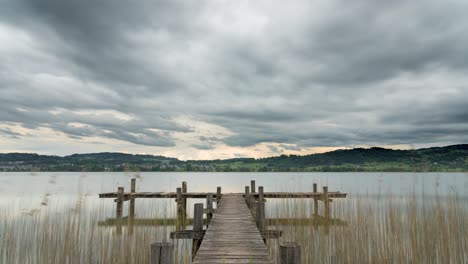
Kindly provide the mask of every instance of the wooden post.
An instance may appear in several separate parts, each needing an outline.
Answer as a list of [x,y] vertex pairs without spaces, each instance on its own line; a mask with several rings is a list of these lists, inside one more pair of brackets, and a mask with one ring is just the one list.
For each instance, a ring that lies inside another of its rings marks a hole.
[[122,232],[122,213],[123,209],[124,193],[124,188],[122,187],[118,187],[117,195],[116,216],[116,232],[119,236]]
[[[133,234],[133,222],[135,214],[135,199],[132,195],[130,199],[129,211],[128,220],[128,228],[129,234]],[[137,179],[133,178],[131,180],[131,193],[133,194],[134,193],[136,192],[136,180]]]
[[152,264],[174,264],[174,247],[175,246],[170,243],[166,243],[162,242],[164,243],[155,243],[151,244],[151,253],[150,262]]
[[250,199],[250,191],[249,186],[245,186],[245,199],[248,207],[251,208]]
[[299,245],[297,243],[293,242],[288,242],[284,243],[280,243],[280,264],[300,264],[301,262],[301,249]]
[[255,193],[256,191],[255,184],[255,180],[251,180],[251,193]]
[[187,193],[187,184],[184,180],[182,183],[182,205],[181,203],[183,218],[183,225],[185,229],[187,222],[187,200],[186,196],[183,195]]
[[203,209],[204,205],[202,203],[198,203],[194,205],[194,213],[193,226],[193,230],[196,231],[202,231],[203,229]]
[[221,187],[218,186],[217,189],[217,199],[216,201],[218,205],[219,203],[222,195],[222,191]]
[[257,206],[256,223],[258,228],[260,232],[264,231],[265,223],[265,208],[264,195],[264,191],[263,186],[259,186],[258,191],[259,194]]
[[[314,224],[318,218],[318,201],[317,197],[314,197]],[[317,193],[317,184],[315,183],[313,183],[313,192],[316,193]]]
[[208,226],[213,216],[213,195],[212,193],[208,193],[206,197],[207,207],[206,207],[208,211],[207,214],[207,224]]
[[323,186],[323,200],[325,207],[324,215],[327,222],[329,220],[330,216],[330,206],[328,194],[328,188],[327,186]]
[[259,196],[258,200],[263,202],[264,200],[264,188],[263,186],[259,186],[258,191],[259,191],[258,194],[259,192],[258,198]]
[[325,230],[325,234],[328,235],[329,233],[330,215],[330,204],[328,194],[328,188],[327,186],[323,186],[323,201],[325,206],[324,210]]
[[[203,207],[204,207],[203,203],[198,203],[194,205],[194,211],[193,230],[194,232],[198,232],[203,231]],[[197,238],[195,238],[194,240],[193,238],[192,253],[192,260],[194,259],[197,252],[201,244],[201,240]]]
[[177,231],[185,229],[184,228],[184,216],[182,206],[182,190],[179,186],[176,190],[176,196],[177,210],[176,229]]

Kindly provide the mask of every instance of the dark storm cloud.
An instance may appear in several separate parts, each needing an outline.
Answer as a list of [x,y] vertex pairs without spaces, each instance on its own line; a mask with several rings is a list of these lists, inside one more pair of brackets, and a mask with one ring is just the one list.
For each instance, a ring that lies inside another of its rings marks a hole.
[[[468,59],[467,46],[468,18],[465,13],[468,3],[462,0],[394,1],[293,1],[288,5],[275,2],[230,4],[211,1],[141,1],[131,2],[120,0],[86,1],[34,0],[0,0],[0,123],[19,124],[28,128],[47,127],[75,138],[104,137],[142,145],[172,147],[177,143],[176,133],[192,133],[197,128],[178,122],[178,117],[188,116],[229,129],[233,134],[225,138],[195,135],[192,146],[197,149],[211,149],[221,142],[231,146],[250,146],[264,142],[280,143],[276,150],[300,150],[304,147],[319,146],[346,146],[360,144],[411,144],[454,143],[467,141]],[[0,133],[15,137],[15,131],[3,129]]]

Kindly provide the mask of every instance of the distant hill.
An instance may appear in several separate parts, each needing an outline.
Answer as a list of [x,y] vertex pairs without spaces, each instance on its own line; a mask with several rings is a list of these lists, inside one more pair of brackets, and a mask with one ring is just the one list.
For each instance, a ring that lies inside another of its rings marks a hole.
[[468,172],[468,144],[463,144],[443,147],[437,147],[412,150],[397,150],[374,147],[370,148],[358,148],[346,150],[338,150],[325,153],[301,156],[295,155],[284,155],[260,159],[248,158],[242,158],[223,160],[186,161],[161,156],[145,155],[137,155],[121,153],[104,153],[76,154],[64,157],[22,153],[16,153],[0,154],[0,171],[128,171],[237,171],[241,172],[278,171],[378,171],[404,171],[415,172],[438,171]]

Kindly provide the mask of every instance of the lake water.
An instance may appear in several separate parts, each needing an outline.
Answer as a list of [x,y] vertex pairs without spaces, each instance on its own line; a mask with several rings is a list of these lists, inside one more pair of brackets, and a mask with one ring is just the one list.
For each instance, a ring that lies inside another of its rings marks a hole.
[[[321,192],[321,186],[328,185],[330,191],[337,191],[349,193],[348,199],[361,195],[384,195],[390,193],[395,196],[406,196],[410,194],[418,197],[445,196],[451,194],[455,194],[460,197],[468,197],[468,173],[462,173],[178,173],[156,172],[114,172],[110,173],[98,172],[19,172],[17,173],[0,173],[0,209],[7,210],[9,214],[26,213],[32,210],[39,210],[44,207],[55,208],[73,207],[78,201],[85,202],[88,209],[98,206],[108,211],[107,215],[112,216],[114,207],[112,199],[98,199],[98,193],[116,191],[118,186],[123,186],[128,192],[131,178],[137,177],[136,191],[154,192],[165,191],[174,191],[180,186],[182,181],[187,181],[189,192],[216,192],[216,187],[221,185],[223,193],[234,192],[243,192],[246,185],[250,185],[250,180],[256,180],[256,186],[264,186],[265,191],[312,191],[312,183],[317,183]],[[174,206],[172,199],[159,199],[160,207],[170,207]],[[149,203],[154,203],[154,199],[139,199],[136,206],[145,206]],[[198,202],[193,198],[191,203]]]
[[[223,192],[243,192],[246,185],[250,185],[250,180],[255,180],[257,186],[264,186],[265,192],[282,191],[312,191],[312,184],[317,183],[321,192],[321,187],[327,185],[330,191],[348,192],[347,199],[335,199],[331,207],[332,217],[344,221],[344,225],[338,225],[329,232],[327,228],[309,225],[273,224],[268,227],[284,231],[280,241],[296,241],[303,246],[303,264],[320,259],[319,263],[335,263],[338,258],[344,263],[379,263],[390,258],[399,263],[425,263],[435,259],[434,263],[463,263],[467,260],[468,236],[467,224],[468,214],[468,173],[462,173],[151,173],[124,172],[120,173],[101,173],[42,172],[38,173],[0,173],[0,263],[117,263],[124,258],[130,258],[121,263],[148,263],[150,244],[157,241],[168,241],[170,232],[175,230],[175,226],[162,224],[136,226],[132,235],[126,226],[122,236],[117,234],[116,227],[106,225],[104,220],[115,217],[115,204],[113,199],[99,199],[98,194],[104,192],[115,192],[120,185],[129,190],[131,178],[137,178],[136,189],[143,192],[174,192],[183,180],[187,182],[189,192],[216,192],[216,187],[221,185]],[[268,199],[266,206],[266,218],[310,218],[312,211],[312,199]],[[173,199],[136,199],[135,218],[174,218],[176,204]],[[177,263],[190,264],[191,240],[175,240]],[[271,239],[268,244],[272,256],[277,260],[279,242]],[[188,214],[192,215],[193,204],[205,199],[188,199]],[[123,210],[125,216],[129,210],[127,201]]]

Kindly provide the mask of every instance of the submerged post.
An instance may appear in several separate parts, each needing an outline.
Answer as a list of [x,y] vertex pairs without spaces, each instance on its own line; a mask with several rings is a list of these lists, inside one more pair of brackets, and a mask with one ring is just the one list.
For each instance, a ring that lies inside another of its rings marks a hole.
[[280,243],[280,264],[300,264],[301,262],[301,249],[299,245],[297,243],[293,242],[288,242],[284,243]]
[[258,228],[260,232],[264,231],[265,223],[265,210],[264,191],[263,186],[259,186],[258,191],[259,194],[258,198],[256,218],[256,223]]
[[[318,200],[316,196],[314,196],[314,223],[318,218]],[[317,193],[317,184],[315,183],[313,183],[313,193]]]
[[116,232],[119,236],[122,232],[122,213],[123,209],[124,193],[124,188],[122,187],[118,187],[116,204]]
[[[193,231],[195,232],[199,232],[203,231],[203,207],[204,207],[203,203],[198,203],[194,205],[194,210]],[[197,252],[201,244],[201,238],[200,240],[198,236],[197,237],[193,239],[192,252],[192,260],[194,259]]]
[[255,184],[255,180],[251,180],[251,193],[255,193],[256,191]]
[[129,209],[128,222],[128,230],[130,234],[133,234],[133,222],[135,214],[135,199],[132,194],[136,192],[136,180],[137,179],[133,178],[131,180],[131,185],[130,192],[131,192]]
[[207,224],[208,226],[213,216],[213,195],[214,194],[210,193],[206,195],[207,209]]
[[151,244],[151,252],[150,263],[153,264],[174,264],[174,247],[175,246],[170,243],[160,242],[159,243],[155,243]]
[[217,192],[216,199],[217,197],[216,201],[218,205],[219,203],[222,195],[222,191],[221,187],[218,186],[217,188]]

